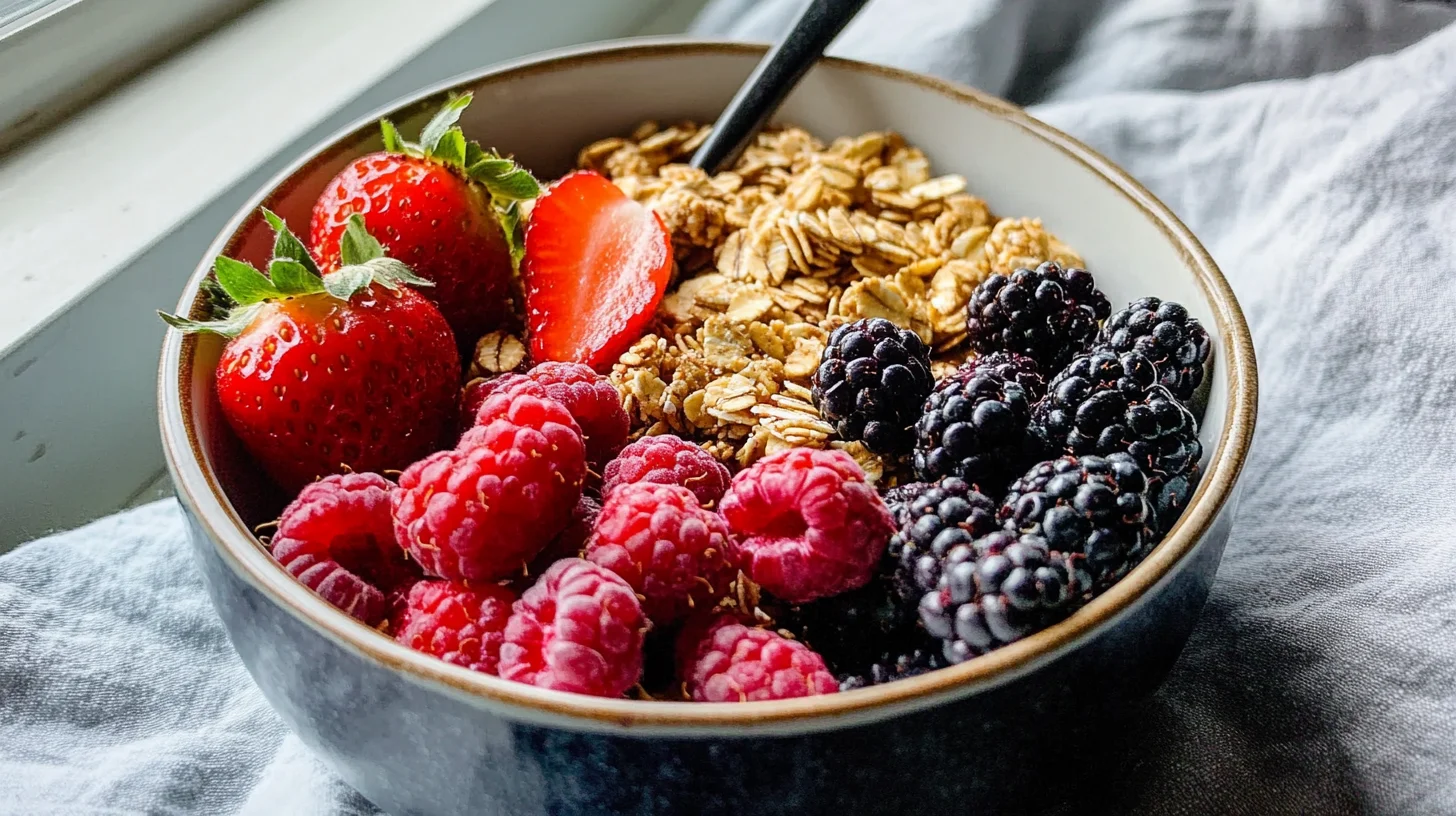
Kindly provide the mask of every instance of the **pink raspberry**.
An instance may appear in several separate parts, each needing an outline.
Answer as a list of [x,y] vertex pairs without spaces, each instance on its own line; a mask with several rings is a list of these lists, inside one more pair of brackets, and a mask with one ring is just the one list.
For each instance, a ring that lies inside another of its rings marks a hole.
[[395,536],[430,574],[451,580],[492,581],[521,570],[566,524],[579,497],[586,467],[580,431],[566,409],[556,401],[510,390],[490,396],[481,408],[482,423],[465,434],[456,449],[434,454],[406,468],[392,502]]
[[459,421],[462,425],[461,433],[475,426],[480,408],[488,397],[514,385],[529,381],[525,374],[513,373],[506,373],[488,378],[477,378],[468,382],[462,391],[460,416]]
[[609,494],[599,517],[585,557],[624,578],[641,597],[646,616],[657,625],[668,624],[695,609],[709,609],[725,595],[737,571],[727,525],[718,514],[702,508],[693,492],[681,486],[646,483],[622,484]]
[[[463,407],[479,420],[481,408],[489,396],[504,392],[526,393],[555,400],[565,406],[581,429],[589,462],[599,463],[609,461],[625,442],[630,428],[630,420],[622,407],[620,395],[607,379],[587,366],[575,363],[547,362],[537,365],[525,374],[507,374],[488,380],[481,381],[466,389]],[[472,404],[480,406],[471,411]]]
[[756,583],[785,601],[800,603],[841,593],[864,586],[871,577],[893,531],[892,516],[855,461],[843,451],[794,448],[767,457],[737,474],[721,504],[721,510],[736,537],[744,568]]
[[732,617],[724,616],[712,622],[701,637],[684,643],[686,651],[682,656],[682,679],[688,694],[696,702],[741,702],[785,699],[838,692],[838,685],[822,657],[804,644],[765,629],[748,626]]
[[411,590],[396,631],[397,642],[450,663],[488,674],[496,675],[500,649],[516,595],[505,587],[495,584],[484,584],[473,587],[442,580],[417,582]]
[[714,507],[727,489],[731,478],[728,469],[703,448],[672,435],[644,437],[627,445],[618,456],[606,465],[602,490],[604,496],[618,485],[637,482],[681,485],[692,490],[704,507]]
[[388,613],[387,593],[414,580],[419,574],[395,540],[389,514],[390,495],[395,485],[374,473],[350,473],[330,476],[305,486],[281,515],[270,546],[276,559],[289,573],[333,605],[371,626],[383,621]]
[[500,650],[500,677],[541,687],[605,697],[619,697],[637,682],[642,670],[642,652],[646,623],[639,601],[629,584],[613,572],[583,559],[571,558],[555,562],[516,603]]

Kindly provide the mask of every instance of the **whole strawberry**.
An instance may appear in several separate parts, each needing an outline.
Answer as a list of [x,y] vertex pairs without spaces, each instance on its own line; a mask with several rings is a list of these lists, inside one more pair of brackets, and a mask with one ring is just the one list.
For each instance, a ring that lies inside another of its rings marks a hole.
[[315,261],[278,216],[263,212],[277,233],[268,276],[246,263],[219,256],[215,266],[217,288],[236,304],[220,320],[194,321],[163,313],[163,320],[183,331],[216,333],[229,339],[217,364],[215,386],[224,418],[254,458],[281,487],[292,493],[320,476],[349,470],[374,472],[401,468],[440,447],[453,429],[460,364],[453,335],[436,306],[404,284],[426,285],[402,263],[387,256],[357,218],[351,220],[344,242],[343,267],[320,278]]
[[536,197],[539,185],[527,171],[465,139],[456,122],[471,100],[471,94],[452,97],[422,131],[418,144],[403,141],[389,120],[381,120],[385,150],[355,159],[331,181],[313,208],[309,243],[326,272],[341,263],[341,243],[350,216],[361,215],[390,254],[436,285],[428,296],[437,303],[461,343],[469,343],[510,317],[515,262],[519,259],[519,202]]

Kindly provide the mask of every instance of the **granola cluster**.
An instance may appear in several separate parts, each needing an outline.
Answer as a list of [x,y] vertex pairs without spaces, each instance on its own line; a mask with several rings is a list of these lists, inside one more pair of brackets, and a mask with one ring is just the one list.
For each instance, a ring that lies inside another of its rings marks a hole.
[[626,138],[606,138],[581,150],[577,164],[609,176],[625,193],[656,211],[672,234],[678,269],[676,285],[663,300],[651,330],[615,364],[611,376],[634,423],[634,435],[673,433],[695,440],[723,460],[743,465],[788,446],[845,448],[876,481],[894,471],[858,442],[842,443],[811,402],[809,385],[831,330],[856,319],[880,316],[917,333],[935,351],[937,377],[965,360],[965,310],[973,288],[989,276],[1052,260],[1079,267],[1083,260],[1033,218],[997,218],[959,175],[933,176],[928,158],[896,133],[873,132],[823,143],[800,128],[763,131],[731,169],[712,176],[681,163],[703,141],[708,127],[691,123],[663,127],[648,121]]

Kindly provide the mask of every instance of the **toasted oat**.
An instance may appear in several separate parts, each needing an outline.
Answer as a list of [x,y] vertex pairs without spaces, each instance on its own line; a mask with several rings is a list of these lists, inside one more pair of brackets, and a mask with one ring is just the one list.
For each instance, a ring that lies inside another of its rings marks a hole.
[[515,336],[503,331],[493,331],[481,337],[477,343],[470,363],[469,378],[486,377],[515,370],[525,361],[526,349],[523,343]]

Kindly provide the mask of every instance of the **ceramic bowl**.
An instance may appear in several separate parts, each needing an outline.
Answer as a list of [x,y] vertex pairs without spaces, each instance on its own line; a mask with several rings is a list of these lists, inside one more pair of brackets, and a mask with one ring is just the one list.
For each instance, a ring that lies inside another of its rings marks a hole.
[[[1189,230],[1137,182],[1095,152],[1005,102],[933,78],[832,58],[812,69],[778,116],[824,138],[892,128],[926,151],[938,172],[958,172],[999,213],[1036,215],[1083,256],[1116,306],[1146,294],[1183,302],[1213,335],[1215,358],[1202,434],[1205,474],[1190,506],[1164,541],[1128,576],[1066,621],[1008,647],[949,669],[882,686],[810,699],[715,705],[602,699],[543,690],[468,671],[407,649],[330,607],[282,571],[249,531],[283,504],[250,463],[220,418],[211,375],[221,347],[215,338],[168,333],[160,370],[160,432],[208,590],[239,654],[266,697],[299,736],[347,782],[391,814],[581,814],[682,813],[955,812],[1018,789],[1022,778],[1070,777],[1049,765],[1152,691],[1172,664],[1195,623],[1224,548],[1239,475],[1255,428],[1256,364],[1247,326],[1226,280]],[[764,52],[758,46],[655,40],[601,45],[491,68],[416,95],[367,118],[296,162],[246,203],[216,241],[181,295],[179,313],[196,313],[200,284],[218,253],[263,263],[271,242],[257,208],[268,206],[302,229],[317,193],[346,162],[380,147],[376,119],[385,114],[411,133],[452,90],[475,92],[462,124],[472,138],[510,152],[544,179],[570,169],[577,148],[603,136],[625,133],[643,119],[711,121]]]

